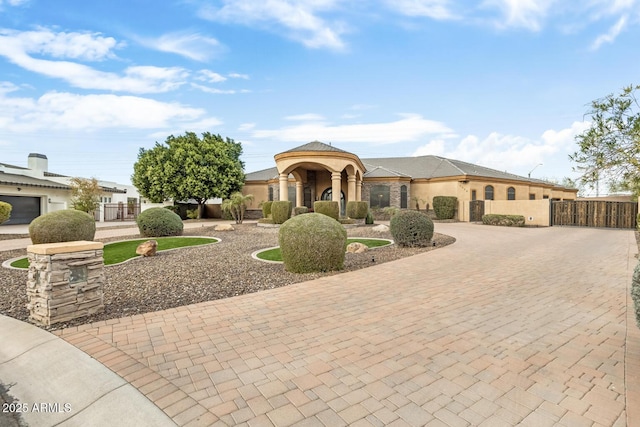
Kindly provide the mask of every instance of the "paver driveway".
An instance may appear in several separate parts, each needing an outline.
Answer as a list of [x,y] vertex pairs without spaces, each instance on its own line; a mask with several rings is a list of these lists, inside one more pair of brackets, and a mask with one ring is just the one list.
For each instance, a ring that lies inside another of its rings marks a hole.
[[58,332],[64,338],[123,376],[181,425],[301,425],[556,426],[618,426],[640,424],[638,416],[639,335],[633,320],[628,292],[637,247],[632,231],[565,228],[516,229],[463,224],[436,224],[437,231],[457,237],[455,245],[395,262],[269,291],[88,325]]

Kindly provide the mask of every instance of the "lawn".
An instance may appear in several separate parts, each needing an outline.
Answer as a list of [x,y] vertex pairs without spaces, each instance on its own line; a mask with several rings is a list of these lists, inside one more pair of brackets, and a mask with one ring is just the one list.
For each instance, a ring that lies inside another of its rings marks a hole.
[[[380,247],[389,245],[391,242],[385,239],[378,239],[356,238],[348,238],[345,246],[351,243],[357,242],[365,245],[369,248]],[[270,261],[282,262],[282,256],[280,248],[276,246],[276,248],[271,249],[260,252],[255,255],[260,259]]]
[[[121,263],[131,258],[140,257],[136,253],[136,248],[142,243],[150,239],[137,239],[104,244],[104,265],[111,265]],[[154,238],[158,243],[157,251],[162,251],[185,247],[216,243],[220,240],[214,238],[196,237],[166,237],[162,238]],[[17,268],[29,268],[29,263],[27,257],[11,262],[11,266]]]

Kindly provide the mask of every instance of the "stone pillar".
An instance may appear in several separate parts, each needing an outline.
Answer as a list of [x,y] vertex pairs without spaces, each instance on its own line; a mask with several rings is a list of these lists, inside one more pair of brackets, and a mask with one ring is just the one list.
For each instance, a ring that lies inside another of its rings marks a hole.
[[349,175],[348,178],[348,188],[347,201],[355,201],[357,200],[356,191],[356,179],[355,175]]
[[341,182],[342,176],[340,172],[334,172],[331,174],[332,186],[332,201],[334,201],[340,203],[341,189]]
[[279,177],[279,200],[282,201],[288,201],[288,175],[286,174],[280,174]]
[[357,180],[356,183],[356,200],[358,201],[362,201],[362,182],[361,180]]
[[29,319],[35,323],[47,326],[100,312],[104,309],[103,298],[103,285],[105,281],[103,253],[103,243],[86,241],[71,242],[31,245],[27,247],[28,259],[30,263],[27,282],[27,307],[30,313]]
[[298,181],[296,183],[296,197],[295,206],[297,207],[304,206],[303,184],[303,182],[299,181]]

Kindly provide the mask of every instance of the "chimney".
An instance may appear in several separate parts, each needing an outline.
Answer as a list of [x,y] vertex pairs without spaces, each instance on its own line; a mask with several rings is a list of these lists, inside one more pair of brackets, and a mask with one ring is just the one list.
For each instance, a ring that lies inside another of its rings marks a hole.
[[35,153],[30,153],[28,156],[28,167],[31,171],[36,172],[39,174],[43,174],[43,173],[48,171],[48,160],[46,155]]

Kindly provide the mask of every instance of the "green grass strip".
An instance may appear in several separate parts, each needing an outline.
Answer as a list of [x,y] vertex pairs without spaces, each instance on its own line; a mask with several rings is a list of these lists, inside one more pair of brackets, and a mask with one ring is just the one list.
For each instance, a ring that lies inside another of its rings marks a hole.
[[[111,265],[120,263],[132,258],[139,257],[136,253],[136,248],[142,243],[151,239],[138,239],[119,242],[109,243],[105,244],[104,249],[104,265]],[[178,248],[216,243],[220,240],[213,238],[189,237],[165,237],[152,239],[158,241],[157,251],[161,251]],[[29,268],[28,258],[24,257],[11,263],[11,267],[22,268]]]
[[[369,248],[379,247],[386,246],[392,243],[387,240],[369,239],[363,238],[348,238],[345,245],[345,251],[346,249],[346,245],[356,242],[361,243],[365,245]],[[255,255],[260,259],[270,261],[278,261],[282,262],[282,255],[280,247],[269,249],[270,250],[263,251]]]

